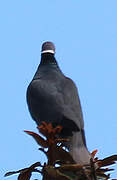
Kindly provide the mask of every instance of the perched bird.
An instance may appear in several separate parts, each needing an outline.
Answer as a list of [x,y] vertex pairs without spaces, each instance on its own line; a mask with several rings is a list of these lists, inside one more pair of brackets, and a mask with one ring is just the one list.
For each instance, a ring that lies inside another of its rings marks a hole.
[[69,142],[65,144],[75,161],[80,164],[89,163],[91,157],[89,152],[88,151],[86,144],[84,129],[84,123],[81,106],[76,86],[72,80],[64,75],[60,69],[58,64],[55,58],[55,47],[53,43],[51,42],[46,42],[42,44],[41,57],[41,61],[31,83],[29,85],[27,91],[27,101],[29,110],[32,117],[37,124],[38,125],[40,125],[42,121],[49,122],[51,122],[55,128],[57,125],[61,125],[63,128],[61,133],[60,136],[64,138],[65,137],[69,138],[70,140]]

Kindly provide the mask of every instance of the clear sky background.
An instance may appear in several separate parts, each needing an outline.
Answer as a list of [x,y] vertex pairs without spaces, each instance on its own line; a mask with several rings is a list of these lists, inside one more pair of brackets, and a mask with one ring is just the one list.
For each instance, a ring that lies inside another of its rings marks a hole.
[[[74,80],[78,88],[84,115],[87,144],[90,151],[98,149],[98,157],[103,158],[117,153],[117,0],[99,0],[97,1],[91,0],[30,0],[4,0],[0,2],[0,108],[1,110],[0,115],[1,119],[0,130],[0,179],[16,180],[18,176],[13,176],[4,178],[3,176],[7,171],[16,170],[26,167],[37,161],[44,162],[46,159],[44,155],[38,151],[38,147],[35,141],[29,136],[24,133],[23,130],[29,130],[37,132],[36,125],[34,121],[31,118],[27,108],[26,99],[26,89],[33,76],[40,61],[40,49],[43,42],[48,40],[54,42],[56,46],[56,57],[63,72]],[[112,175],[112,178],[117,178],[117,165],[114,165],[115,171]],[[38,177],[35,173],[31,180]]]

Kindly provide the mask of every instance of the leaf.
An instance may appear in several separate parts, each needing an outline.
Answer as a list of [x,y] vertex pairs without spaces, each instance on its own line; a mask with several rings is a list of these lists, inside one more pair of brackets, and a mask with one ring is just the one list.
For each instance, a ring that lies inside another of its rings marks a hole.
[[34,170],[35,167],[40,167],[38,166],[43,167],[40,162],[35,162],[37,163],[32,164],[29,168],[33,170]]
[[[58,138],[54,141],[57,143],[62,143],[69,142],[69,139],[62,138]],[[64,146],[64,145],[63,144],[63,146]]]
[[58,161],[60,162],[58,164],[72,163],[70,164],[75,163],[72,157],[69,152],[68,152],[63,149],[62,148],[62,147],[57,146],[53,146],[53,150],[46,153],[46,154],[48,158],[48,160],[52,160],[53,157],[53,164],[54,164]]
[[61,126],[56,126],[58,127],[54,128],[55,134],[60,133],[63,127]]
[[48,175],[57,180],[72,180],[70,177],[63,173],[62,173],[56,168],[52,166],[46,166],[45,169],[48,174]]
[[[100,177],[101,179],[104,178],[104,180],[108,180],[110,176],[110,174],[107,175],[106,174],[100,173],[97,174],[98,177]],[[105,179],[106,178],[106,179]]]
[[117,155],[113,155],[111,156],[110,156],[106,158],[105,157],[102,161],[105,163],[112,161],[117,161]]
[[93,151],[92,151],[91,155],[94,160],[94,158],[95,156],[98,151],[97,149]]
[[25,131],[27,130],[23,131],[28,134],[29,135],[30,135],[34,138],[38,145],[39,145],[45,148],[48,148],[48,142],[39,135],[38,134],[31,131]]
[[99,169],[97,169],[96,172],[98,173],[102,172],[101,173],[109,172],[107,171],[113,171],[115,169],[104,168],[106,169],[101,168]]
[[25,177],[25,180],[26,180],[30,179],[28,178],[31,177],[31,173],[33,172],[37,172],[42,173],[38,170],[34,168],[39,166],[42,167],[41,163],[39,162],[35,162],[37,163],[32,164],[30,167],[22,169],[17,171],[9,172],[5,174],[5,177],[8,176],[18,173],[20,173],[19,177],[17,178],[21,178],[17,180],[23,180],[23,177]]
[[5,177],[18,173],[17,171],[12,171],[14,172],[8,172],[4,175]]
[[15,174],[20,173],[28,169],[29,168],[25,168],[17,171],[8,172],[4,175],[5,177],[8,176]]
[[30,180],[30,178],[32,174],[32,172],[28,170],[28,171],[20,173],[18,177],[18,180]]
[[102,159],[104,160],[99,160],[98,164],[101,168],[102,167],[110,165],[115,164],[115,161],[117,161],[117,155],[112,155],[112,156]]
[[51,136],[51,138],[56,136],[56,134],[60,133],[62,129],[62,127],[60,126],[58,126],[54,128],[52,125],[52,123],[47,123],[43,121],[42,124],[43,125],[38,126],[39,132],[43,134],[45,137],[50,138]]
[[63,165],[57,168],[60,170],[74,171],[77,171],[83,169],[83,165],[77,164],[67,164]]

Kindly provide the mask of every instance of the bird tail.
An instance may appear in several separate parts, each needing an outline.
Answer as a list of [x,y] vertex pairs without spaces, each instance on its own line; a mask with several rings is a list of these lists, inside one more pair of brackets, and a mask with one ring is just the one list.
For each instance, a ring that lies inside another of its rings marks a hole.
[[75,161],[76,163],[83,164],[88,164],[90,163],[91,155],[88,150],[86,146],[86,144],[84,132],[80,131],[76,132],[74,132],[72,137],[70,137],[70,140],[67,145],[69,151],[71,155]]

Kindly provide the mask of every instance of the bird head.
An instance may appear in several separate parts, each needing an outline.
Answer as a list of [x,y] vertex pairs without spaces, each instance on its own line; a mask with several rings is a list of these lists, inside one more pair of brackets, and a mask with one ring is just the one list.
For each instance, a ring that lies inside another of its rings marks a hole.
[[41,54],[48,53],[56,54],[55,53],[55,46],[52,42],[46,41],[48,42],[44,42],[42,45]]

